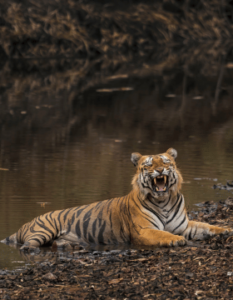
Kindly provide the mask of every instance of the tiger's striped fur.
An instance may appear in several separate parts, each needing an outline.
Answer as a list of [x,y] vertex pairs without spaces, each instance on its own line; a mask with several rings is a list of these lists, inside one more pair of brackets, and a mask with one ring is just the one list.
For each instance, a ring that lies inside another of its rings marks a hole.
[[91,244],[115,244],[124,243],[149,246],[167,246],[184,245],[188,239],[194,239],[199,240],[204,239],[207,235],[211,235],[229,232],[229,229],[214,226],[199,222],[189,221],[186,211],[184,198],[180,191],[183,179],[179,171],[176,166],[175,160],[177,153],[175,149],[170,148],[165,153],[157,155],[143,156],[138,153],[133,153],[131,159],[137,170],[132,182],[132,191],[126,196],[112,199],[88,205],[57,211],[53,211],[37,217],[30,222],[25,224],[14,234],[1,242],[8,243],[12,242],[23,244],[22,249],[26,249],[40,246],[51,243],[55,240],[58,245],[71,244],[78,244],[84,246]]

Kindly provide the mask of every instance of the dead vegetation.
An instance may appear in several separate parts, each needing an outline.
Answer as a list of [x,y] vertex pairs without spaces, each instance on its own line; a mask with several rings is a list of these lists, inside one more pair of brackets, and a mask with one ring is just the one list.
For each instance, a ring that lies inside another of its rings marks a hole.
[[[39,57],[43,58],[60,57],[86,57],[91,58],[103,55],[147,55],[159,47],[169,44],[184,44],[202,42],[210,40],[230,40],[233,36],[233,11],[231,2],[227,0],[219,1],[215,0],[207,1],[160,1],[152,2],[148,1],[143,4],[137,1],[122,5],[115,1],[109,3],[77,1],[73,0],[63,1],[38,1],[32,0],[24,1],[10,0],[6,1],[1,1],[0,20],[1,29],[0,36],[2,42],[1,46],[9,58],[26,58]],[[0,51],[1,56],[4,56],[4,52]]]

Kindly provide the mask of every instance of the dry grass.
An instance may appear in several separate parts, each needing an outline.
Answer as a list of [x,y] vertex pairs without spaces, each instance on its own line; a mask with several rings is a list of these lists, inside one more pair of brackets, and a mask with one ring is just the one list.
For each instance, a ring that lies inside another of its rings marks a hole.
[[155,4],[132,4],[123,9],[116,8],[112,5],[100,5],[96,3],[83,4],[76,0],[61,1],[38,1],[32,0],[19,3],[15,0],[11,0],[6,3],[2,3],[1,10],[1,25],[0,37],[2,41],[2,46],[8,56],[16,58],[43,57],[95,57],[101,54],[119,55],[124,54],[135,54],[144,55],[154,51],[159,46],[167,44],[186,44],[192,42],[212,40],[224,40],[231,39],[233,35],[232,7],[225,2],[216,0],[196,2],[195,7],[186,1],[179,5],[175,2],[170,2],[160,1]]
[[[6,89],[9,96],[14,98],[8,99],[9,105],[14,104],[14,99],[21,100],[20,95],[24,95],[30,93],[31,97],[37,96],[38,103],[40,94],[44,97],[43,93],[52,93],[51,98],[62,91],[69,91],[74,87],[82,93],[91,88],[111,84],[116,78],[144,78],[148,76],[163,76],[167,72],[169,72],[168,82],[174,75],[171,70],[179,68],[186,69],[188,76],[195,77],[196,70],[195,65],[198,69],[198,73],[203,76],[215,80],[212,76],[219,76],[219,71],[222,65],[228,70],[232,69],[231,65],[233,60],[233,49],[232,44],[224,45],[218,41],[214,43],[206,43],[197,47],[186,47],[180,48],[178,52],[169,47],[160,48],[151,55],[148,61],[143,57],[135,60],[134,56],[128,55],[118,55],[111,59],[107,56],[93,60],[85,59],[67,60],[69,59],[35,60],[19,60],[7,62],[0,73],[1,86]],[[70,103],[73,100],[69,99]]]

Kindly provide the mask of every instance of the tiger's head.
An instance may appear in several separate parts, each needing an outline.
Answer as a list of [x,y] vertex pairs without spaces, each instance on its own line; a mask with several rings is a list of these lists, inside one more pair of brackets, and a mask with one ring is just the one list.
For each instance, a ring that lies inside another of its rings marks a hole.
[[166,200],[170,193],[176,193],[180,190],[183,180],[182,176],[176,166],[175,160],[177,156],[177,152],[174,148],[169,148],[165,153],[156,155],[148,155],[144,156],[138,153],[132,153],[131,160],[136,167],[137,167],[137,171],[133,179],[132,183],[134,189],[139,189],[144,196],[151,199],[151,198],[160,201]]

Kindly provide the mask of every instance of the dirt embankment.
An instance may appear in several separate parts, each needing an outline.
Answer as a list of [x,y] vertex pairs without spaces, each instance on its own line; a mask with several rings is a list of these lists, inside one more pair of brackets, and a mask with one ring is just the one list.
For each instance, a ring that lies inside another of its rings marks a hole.
[[[30,259],[43,261],[43,263],[37,263],[33,266],[16,273],[0,272],[0,299],[123,299],[224,299],[233,299],[233,236],[217,236],[201,242],[191,243],[187,246],[174,248],[163,248],[152,250],[100,251],[72,251],[65,256],[58,252],[46,252],[38,255],[23,254]],[[189,217],[221,226],[233,226],[233,197],[217,204],[205,203],[198,212],[192,213]]]
[[187,0],[181,1],[140,1],[132,1],[128,2],[120,1],[90,1],[60,0],[56,1],[50,0],[37,1],[33,0],[27,1],[10,0],[1,2],[0,9],[0,35],[1,41],[0,58],[29,58],[38,57],[42,58],[61,57],[86,57],[91,58],[103,55],[147,55],[159,47],[169,44],[184,44],[202,42],[209,40],[230,40],[233,36],[233,7],[231,1],[226,0],[196,1]]

